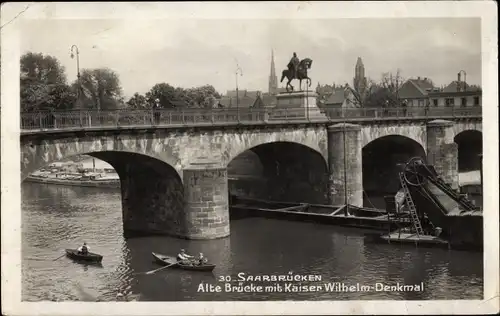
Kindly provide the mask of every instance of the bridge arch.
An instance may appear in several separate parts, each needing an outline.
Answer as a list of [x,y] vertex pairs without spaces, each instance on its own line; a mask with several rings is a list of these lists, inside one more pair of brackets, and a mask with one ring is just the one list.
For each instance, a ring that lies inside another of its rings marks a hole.
[[[398,168],[397,164],[401,163],[405,163],[412,157],[419,156],[426,160],[426,154],[425,147],[414,139],[399,135],[389,135],[373,140],[362,148],[363,180],[363,187],[368,196],[377,196],[383,194],[395,193],[399,189]],[[375,205],[378,207],[385,207],[382,205]]]
[[454,123],[453,128],[455,136],[465,131],[469,131],[471,130],[475,131],[482,132],[482,121],[480,120],[463,120],[455,122]]
[[[184,208],[184,188],[182,180],[177,170],[171,165],[159,159],[145,154],[126,151],[103,150],[90,152],[79,152],[75,155],[85,154],[107,162],[114,168],[120,179],[123,231],[126,236],[150,235],[156,233],[184,236],[186,228],[183,224],[185,215]],[[22,170],[23,176],[28,175],[33,171],[51,163],[70,158],[73,151],[60,151],[56,154],[45,153],[44,159],[37,159]]]
[[249,149],[237,156],[228,163],[228,167],[230,194],[240,196],[270,200],[291,202],[328,203],[327,187],[328,179],[328,163],[320,152],[305,145],[292,142],[277,141],[258,145]]
[[97,152],[110,152],[138,154],[162,161],[175,169],[182,178],[182,166],[179,158],[176,158],[171,152],[164,150],[164,144],[160,144],[159,140],[137,139],[115,136],[114,137],[106,136],[102,137],[67,138],[57,139],[59,138],[38,140],[40,139],[27,140],[21,141],[21,180],[24,180],[28,175],[41,168],[51,163],[75,156],[86,154],[90,155]]
[[471,129],[467,130],[464,130],[455,135],[454,141],[458,146],[458,172],[466,172],[476,170],[480,170],[481,163],[481,159],[479,155],[482,154],[482,131],[475,129]]
[[388,136],[397,135],[405,137],[410,139],[418,143],[425,149],[427,145],[427,132],[425,124],[421,123],[415,124],[404,124],[392,123],[390,124],[374,124],[364,125],[361,130],[362,136],[362,147],[364,147],[376,140]]
[[327,135],[326,128],[316,128],[304,127],[300,129],[287,127],[282,129],[258,130],[251,130],[241,133],[236,133],[232,135],[225,140],[215,142],[222,143],[226,146],[222,152],[222,159],[224,164],[227,165],[234,159],[246,151],[262,145],[280,143],[287,143],[300,145],[320,154],[323,158],[325,162],[328,161],[327,140]]

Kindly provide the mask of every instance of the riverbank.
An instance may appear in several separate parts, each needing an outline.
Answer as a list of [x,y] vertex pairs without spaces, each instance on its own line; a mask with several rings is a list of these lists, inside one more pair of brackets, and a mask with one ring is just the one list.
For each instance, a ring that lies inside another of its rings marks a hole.
[[50,184],[68,186],[90,187],[107,188],[120,188],[120,182],[119,178],[102,178],[93,180],[91,179],[86,180],[76,179],[59,178],[53,177],[42,177],[34,175],[29,175],[25,181],[28,182],[46,184]]

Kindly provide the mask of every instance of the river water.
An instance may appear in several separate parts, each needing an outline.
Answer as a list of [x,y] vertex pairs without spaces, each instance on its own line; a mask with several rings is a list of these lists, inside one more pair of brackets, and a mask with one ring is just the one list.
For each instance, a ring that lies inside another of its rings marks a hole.
[[[121,202],[119,190],[22,183],[22,299],[28,301],[50,300],[54,301],[75,300],[114,301],[119,293],[140,301],[227,300],[323,300],[378,299],[422,300],[427,299],[482,299],[483,285],[483,259],[481,253],[364,243],[363,231],[324,225],[257,218],[231,220],[231,237],[209,241],[191,241],[165,237],[151,237],[125,240],[122,234]],[[241,272],[251,275],[284,275],[292,274],[320,276],[322,280],[314,285],[340,281],[345,285],[374,286],[377,282],[387,285],[424,283],[424,291],[364,291],[360,292],[334,291],[288,293],[282,292],[248,293],[199,291],[199,283],[225,286],[221,279],[230,276],[234,279]],[[202,252],[217,265],[213,273],[196,272],[168,269],[150,275],[138,274],[160,267],[152,262],[151,251],[174,255],[181,247],[194,254]],[[78,264],[64,257],[54,261],[67,248],[75,248],[85,240],[94,251],[104,255],[102,267]]]

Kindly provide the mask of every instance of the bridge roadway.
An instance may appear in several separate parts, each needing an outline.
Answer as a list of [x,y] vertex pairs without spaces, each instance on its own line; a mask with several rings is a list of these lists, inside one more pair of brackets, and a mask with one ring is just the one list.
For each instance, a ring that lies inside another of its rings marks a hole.
[[[303,109],[273,109],[141,110],[42,112],[21,114],[21,165],[22,179],[36,170],[50,163],[79,154],[87,154],[110,163],[120,175],[124,232],[128,235],[166,234],[193,239],[208,239],[229,236],[229,215],[227,166],[234,158],[249,150],[256,154],[262,164],[266,184],[262,184],[260,199],[281,200],[310,196],[309,203],[340,205],[346,202],[362,207],[363,195],[363,149],[375,141],[396,135],[416,148],[409,155],[423,155],[449,183],[456,187],[458,180],[458,149],[453,137],[463,132],[472,130],[481,131],[481,107],[447,108],[325,109],[323,116],[305,114]],[[381,157],[368,156],[367,162],[389,159],[390,153],[384,149]]]
[[322,110],[323,116],[310,116],[301,109],[292,108],[286,109],[238,109],[234,108],[226,109],[132,110],[96,110],[74,111],[52,111],[21,113],[21,134],[45,133],[51,131],[70,131],[127,128],[137,129],[148,128],[170,128],[206,126],[261,125],[283,124],[298,125],[306,123],[325,124],[332,124],[344,122],[357,123],[379,121],[428,121],[436,119],[451,120],[470,118],[482,119],[482,107],[476,107],[460,108],[454,107],[440,108],[326,108]]

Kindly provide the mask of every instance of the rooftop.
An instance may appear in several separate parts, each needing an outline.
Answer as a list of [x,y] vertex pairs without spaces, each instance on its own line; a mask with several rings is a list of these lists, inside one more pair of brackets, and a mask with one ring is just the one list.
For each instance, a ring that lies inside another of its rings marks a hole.
[[331,105],[334,104],[341,104],[345,101],[346,97],[345,91],[343,87],[338,88],[337,86],[337,88],[333,88],[332,94],[330,95],[324,103],[327,104]]

